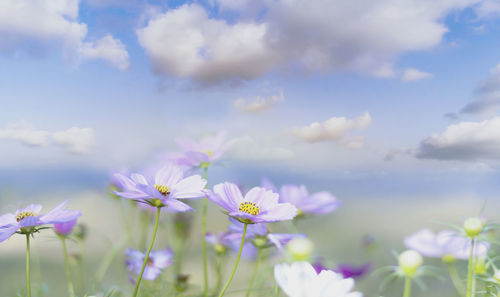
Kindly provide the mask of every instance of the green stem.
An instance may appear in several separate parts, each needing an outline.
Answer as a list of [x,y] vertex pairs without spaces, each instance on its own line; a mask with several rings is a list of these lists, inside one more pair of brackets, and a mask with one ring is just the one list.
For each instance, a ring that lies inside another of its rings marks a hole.
[[[205,239],[206,233],[207,208],[207,197],[203,198],[202,220],[202,244],[203,266],[204,283],[203,296],[207,296],[208,294],[208,276],[207,255],[207,244]],[[207,179],[207,167],[203,167],[203,175],[204,179]]]
[[230,283],[233,278],[239,262],[242,252],[245,240],[248,223],[244,223],[244,227],[243,231],[242,238],[239,250],[234,267],[233,268],[229,278],[219,295],[219,297],[222,297],[227,289]]
[[218,292],[220,289],[222,277],[222,268],[223,256],[218,254],[216,257],[215,261],[216,271],[216,280],[214,292]]
[[456,269],[456,267],[455,263],[451,263],[447,264],[450,277],[458,293],[462,296],[464,295],[465,289]]
[[410,297],[411,287],[411,278],[412,277],[406,276],[405,280],[405,284],[403,297]]
[[158,228],[160,215],[161,211],[161,206],[157,208],[156,220],[153,232],[152,238],[147,251],[145,257],[142,268],[140,273],[134,290],[133,297],[136,297],[138,292],[139,288],[145,268],[147,264],[149,257],[149,255],[153,246]]
[[31,293],[30,276],[30,233],[26,233],[26,271],[27,291],[27,297],[31,297]]
[[82,289],[83,293],[85,293],[87,289],[87,272],[86,257],[85,252],[84,241],[82,240],[78,240],[79,247],[80,251],[81,259],[80,259],[82,267],[81,270],[81,275]]
[[61,236],[62,245],[63,249],[63,253],[65,269],[68,292],[70,297],[74,297],[74,290],[73,285],[71,280],[71,276],[69,264],[67,249],[65,238]]
[[253,284],[257,275],[258,270],[260,261],[261,259],[262,252],[262,248],[258,248],[257,258],[256,261],[253,273],[249,283],[249,286],[246,293],[246,297],[249,297],[253,288]]
[[473,285],[473,277],[474,279],[473,272],[473,264],[474,246],[475,242],[474,238],[472,239],[471,240],[471,248],[469,260],[468,265],[468,271],[467,290],[467,297],[472,297],[474,296]]

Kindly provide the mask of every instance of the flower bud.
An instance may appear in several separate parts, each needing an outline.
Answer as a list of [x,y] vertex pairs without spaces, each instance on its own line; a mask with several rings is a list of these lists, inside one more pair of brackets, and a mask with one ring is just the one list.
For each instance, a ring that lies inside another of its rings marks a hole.
[[500,283],[500,270],[499,270],[495,272],[493,277],[496,281]]
[[313,251],[314,247],[314,245],[311,240],[305,237],[296,237],[291,240],[287,245],[286,249],[288,253],[291,257],[291,260],[296,261],[302,261],[309,260]]
[[487,265],[484,257],[478,257],[474,262],[474,270],[475,274],[480,275],[485,275],[487,270],[488,270],[488,265]]
[[399,255],[398,262],[401,269],[405,275],[411,277],[415,275],[418,269],[423,263],[423,259],[421,255],[417,251],[411,250],[407,250]]
[[483,230],[484,224],[483,226],[483,221],[479,218],[475,217],[471,217],[466,219],[463,224],[463,227],[468,237],[475,237],[480,234]]
[[442,262],[446,264],[450,264],[454,262],[455,261],[455,257],[451,254],[447,254],[443,256],[442,255],[441,261],[442,259]]

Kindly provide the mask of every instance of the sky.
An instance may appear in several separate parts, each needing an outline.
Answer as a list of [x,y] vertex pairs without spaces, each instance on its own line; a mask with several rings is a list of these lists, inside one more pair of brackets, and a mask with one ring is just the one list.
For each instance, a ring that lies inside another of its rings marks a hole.
[[5,0],[0,4],[0,189],[14,188],[30,192],[73,185],[83,188],[105,183],[110,172],[123,168],[137,168],[153,159],[161,151],[176,151],[175,139],[179,137],[197,138],[224,130],[237,141],[227,155],[227,167],[214,169],[219,179],[239,179],[256,184],[264,174],[281,183],[305,183],[316,189],[327,188],[340,196],[387,198],[464,196],[494,198],[500,189],[500,0],[328,0],[216,0],[194,1],[112,0]]

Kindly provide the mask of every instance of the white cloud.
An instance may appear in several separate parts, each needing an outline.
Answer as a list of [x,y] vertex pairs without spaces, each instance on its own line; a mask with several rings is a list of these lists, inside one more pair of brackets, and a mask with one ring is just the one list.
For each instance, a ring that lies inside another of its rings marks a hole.
[[265,161],[276,160],[284,160],[292,158],[294,155],[293,151],[286,148],[281,147],[260,142],[252,137],[248,136],[237,138],[235,143],[231,148],[231,153],[235,158],[243,160],[261,160]]
[[114,38],[108,34],[94,43],[88,42],[83,43],[80,49],[81,54],[83,59],[102,59],[109,62],[110,65],[121,70],[126,70],[129,66],[129,55],[126,49],[124,44],[119,40]]
[[93,129],[89,128],[83,128],[73,127],[64,131],[56,132],[52,134],[52,138],[55,143],[62,146],[66,148],[69,152],[77,154],[87,154],[92,146],[94,142],[94,134]]
[[421,71],[417,69],[413,68],[406,68],[402,76],[402,80],[408,82],[408,81],[412,81],[421,80],[421,79],[433,77],[433,74]]
[[490,70],[491,76],[487,79],[481,82],[474,92],[475,98],[474,100],[463,107],[460,112],[462,113],[477,114],[491,114],[500,108],[500,63]]
[[323,122],[314,122],[307,126],[299,128],[295,128],[293,132],[296,136],[312,143],[326,141],[333,141],[337,143],[353,149],[362,148],[364,145],[364,140],[362,136],[352,137],[348,135],[349,132],[356,129],[363,129],[367,127],[371,124],[371,115],[367,112],[358,118],[350,119],[343,117],[333,117]]
[[[112,65],[116,66],[116,57],[109,56],[110,39],[118,44],[117,40],[107,36],[95,43],[85,41],[87,34],[87,25],[78,21],[78,12],[79,0],[1,0],[0,5],[0,52],[10,52],[25,51],[29,53],[39,54],[55,48],[62,48],[66,56],[73,57],[77,59],[86,59],[95,58],[108,60]],[[123,45],[119,50],[115,45],[113,52],[123,58],[125,49]],[[90,49],[94,49],[98,54],[89,53]],[[119,63],[118,68],[122,67],[123,63]]]
[[329,73],[343,71],[354,71],[378,77],[394,77],[393,65],[399,55],[412,51],[426,50],[439,45],[448,29],[444,21],[449,14],[475,5],[482,0],[445,0],[431,1],[409,0],[384,0],[376,1],[354,0],[347,2],[343,0],[317,0],[239,1],[231,3],[225,0],[218,0],[218,6],[223,10],[233,10],[242,17],[230,23],[218,18],[217,14],[208,15],[204,8],[196,4],[187,4],[150,17],[145,26],[137,31],[139,41],[149,55],[155,71],[160,74],[193,79],[207,83],[215,83],[227,80],[248,80],[258,77],[275,68],[290,69],[300,69],[306,72]]
[[261,112],[270,109],[275,104],[283,101],[284,97],[282,91],[278,95],[274,95],[266,98],[261,97],[257,97],[253,99],[253,100],[249,102],[241,97],[237,99],[233,102],[233,106],[240,111],[245,112]]
[[29,123],[25,121],[19,121],[21,122],[11,123],[7,124],[7,127],[3,129],[0,129],[0,139],[19,141],[23,144],[30,146],[44,146],[48,144],[48,140],[49,132],[44,130],[37,130]]
[[234,78],[252,79],[271,69],[278,54],[270,51],[265,42],[264,38],[267,31],[267,25],[250,22],[231,25],[222,20],[211,19],[203,8],[196,4],[187,4],[180,7],[152,17],[144,28],[137,30],[139,42],[145,49],[151,59],[155,72],[162,74],[168,74],[183,78],[192,78],[209,83]]
[[94,143],[94,133],[92,128],[83,128],[73,127],[64,131],[60,131],[52,133],[50,131],[35,129],[33,125],[25,121],[20,121],[13,123],[8,123],[5,129],[0,129],[0,140],[10,140],[17,141],[25,145],[37,147],[46,146],[50,143],[50,139],[54,143],[63,147],[72,153],[79,154],[87,154]]
[[435,134],[423,140],[416,154],[417,158],[472,161],[493,159],[500,160],[500,117],[495,117],[491,119],[479,122],[463,122],[448,126],[442,134]]

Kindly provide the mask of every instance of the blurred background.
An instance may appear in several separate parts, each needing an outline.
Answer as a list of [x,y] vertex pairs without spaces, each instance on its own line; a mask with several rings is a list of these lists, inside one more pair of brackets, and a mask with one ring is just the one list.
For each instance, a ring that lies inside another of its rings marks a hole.
[[[500,187],[500,39],[500,3],[496,0],[384,0],[378,1],[356,0],[233,1],[221,0],[174,1],[138,0],[2,0],[0,10],[0,213],[12,212],[29,203],[41,203],[46,211],[68,198],[70,208],[80,210],[89,235],[84,242],[86,265],[87,280],[91,280],[111,249],[136,242],[124,242],[126,226],[140,229],[139,218],[126,202],[111,198],[108,194],[111,173],[126,170],[137,170],[158,162],[165,152],[179,151],[174,140],[183,136],[196,139],[225,130],[234,144],[219,164],[209,169],[209,186],[228,180],[248,188],[259,185],[264,175],[278,185],[293,183],[306,185],[311,193],[327,189],[344,204],[332,214],[304,219],[296,226],[316,243],[314,254],[333,267],[338,263],[372,263],[373,269],[396,263],[391,251],[402,251],[404,237],[425,227],[438,231],[446,228],[437,221],[460,224],[464,218],[483,212],[490,222],[497,222]],[[64,273],[59,242],[50,230],[38,234],[33,242],[33,282],[45,296],[65,296]],[[24,290],[24,241],[21,235],[0,243],[0,296],[15,296]],[[186,260],[191,284],[201,283],[199,215],[195,215]],[[400,296],[402,283],[396,283],[379,293],[382,275],[370,275],[358,281],[356,286],[368,296]],[[131,288],[120,253],[103,278],[103,288]],[[415,289],[415,296],[456,296],[449,283],[430,279],[427,293]],[[210,231],[223,231],[228,221],[216,206],[210,205]],[[163,218],[157,248],[172,244],[171,215]],[[252,264],[244,260],[231,289],[243,288]],[[81,246],[72,241],[68,246],[75,257],[80,257]],[[172,271],[166,271],[164,283],[172,282]],[[272,281],[270,270],[262,275],[262,281]],[[276,224],[276,230],[288,231],[287,224]],[[425,261],[442,268],[440,262]],[[374,244],[366,247],[367,237]]]

